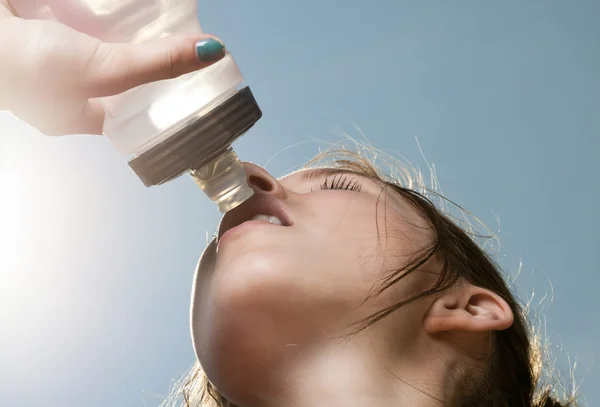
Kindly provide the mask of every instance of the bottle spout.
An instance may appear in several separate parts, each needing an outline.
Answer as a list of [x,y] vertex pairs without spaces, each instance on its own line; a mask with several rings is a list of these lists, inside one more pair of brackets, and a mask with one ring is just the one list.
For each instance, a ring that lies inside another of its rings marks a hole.
[[254,193],[253,189],[248,185],[246,173],[242,164],[234,150],[230,147],[205,165],[197,169],[190,171],[192,177],[196,183],[210,199],[214,201],[218,206],[220,212],[225,213],[236,207],[251,197]]

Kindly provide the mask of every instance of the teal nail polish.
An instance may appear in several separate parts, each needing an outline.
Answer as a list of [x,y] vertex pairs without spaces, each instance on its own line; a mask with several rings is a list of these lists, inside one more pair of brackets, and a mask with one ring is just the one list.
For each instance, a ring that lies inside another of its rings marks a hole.
[[200,60],[204,62],[212,62],[221,59],[225,54],[225,48],[223,44],[215,39],[211,38],[211,39],[201,41],[196,44],[196,52]]

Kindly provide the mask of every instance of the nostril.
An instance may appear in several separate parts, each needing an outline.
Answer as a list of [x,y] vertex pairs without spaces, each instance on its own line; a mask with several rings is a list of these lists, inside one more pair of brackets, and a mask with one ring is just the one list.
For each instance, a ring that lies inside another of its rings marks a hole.
[[273,184],[267,180],[261,177],[253,175],[252,175],[248,177],[248,182],[251,187],[254,187],[262,191],[267,192],[272,192],[274,188]]

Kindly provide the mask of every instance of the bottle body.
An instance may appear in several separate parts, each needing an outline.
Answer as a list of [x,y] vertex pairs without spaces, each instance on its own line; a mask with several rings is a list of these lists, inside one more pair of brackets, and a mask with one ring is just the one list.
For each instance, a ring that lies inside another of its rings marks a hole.
[[[100,99],[106,111],[104,127],[104,135],[122,155],[132,157],[140,154],[168,138],[193,117],[201,116],[242,87],[244,79],[232,55],[228,53],[225,58],[210,67],[175,78],[142,85],[121,94]],[[200,33],[201,29],[197,16],[197,4],[195,0],[42,0],[32,5],[18,4],[17,12],[25,17],[55,20],[107,42],[124,42],[139,43],[177,33]]]
[[118,95],[103,98],[102,103],[106,112],[103,131],[105,135],[116,149],[123,155],[130,157],[138,156],[170,137],[188,122],[207,113],[236,92],[243,83],[243,78],[232,56],[228,53],[222,60],[202,70],[171,79],[143,85]]
[[[243,86],[244,79],[232,55],[228,53],[224,58],[208,67],[176,78],[142,85],[117,95],[103,98],[101,102],[106,112],[103,130],[105,136],[118,151],[129,159],[129,165],[146,186],[161,184],[189,171],[198,185],[224,211],[231,209],[250,197],[253,193],[246,180],[243,166],[231,148],[231,143],[246,132],[263,115],[248,87]],[[201,33],[197,9],[197,0],[39,0],[35,2],[18,2],[15,8],[18,14],[25,18],[54,20],[106,42],[120,42],[139,43],[157,39],[177,33]]]

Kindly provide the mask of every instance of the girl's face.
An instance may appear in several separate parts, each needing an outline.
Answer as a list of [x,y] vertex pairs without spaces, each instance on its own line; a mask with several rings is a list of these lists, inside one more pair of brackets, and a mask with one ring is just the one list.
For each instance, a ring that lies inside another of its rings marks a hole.
[[[201,258],[194,285],[192,303],[192,334],[196,352],[206,374],[221,391],[233,390],[242,382],[248,384],[282,372],[286,365],[310,352],[311,346],[343,335],[351,324],[429,287],[434,279],[434,273],[413,273],[390,289],[363,304],[364,300],[382,279],[402,267],[432,240],[432,229],[398,194],[375,181],[351,173],[328,170],[304,170],[277,180],[257,165],[245,164],[249,181],[256,193],[252,198],[224,216],[219,232],[218,244],[211,243]],[[376,325],[378,346],[398,348],[408,347],[416,335],[420,335],[417,304],[410,304]],[[276,217],[275,224],[264,221],[247,222],[261,214]]]

